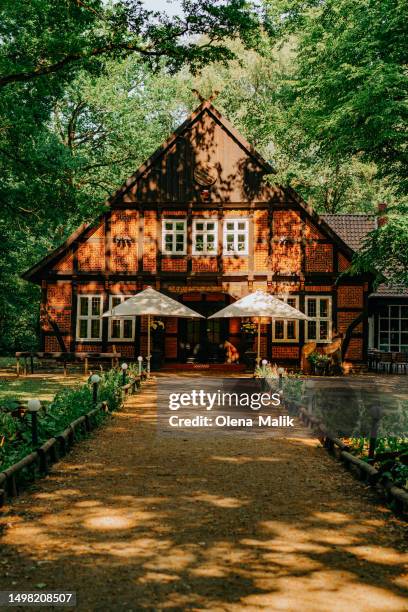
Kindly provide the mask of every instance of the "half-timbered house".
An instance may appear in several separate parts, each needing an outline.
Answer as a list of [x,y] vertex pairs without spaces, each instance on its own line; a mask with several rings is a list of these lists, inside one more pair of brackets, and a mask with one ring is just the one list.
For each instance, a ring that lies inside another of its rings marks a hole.
[[[334,332],[348,334],[346,359],[359,362],[365,358],[368,338],[367,306],[370,287],[368,278],[339,276],[349,265],[354,250],[328,221],[316,214],[293,189],[273,184],[273,169],[214,107],[206,100],[135,173],[112,196],[104,213],[91,224],[82,226],[59,247],[25,273],[24,278],[42,286],[42,351],[108,351],[113,347],[130,358],[146,352],[146,320],[101,319],[101,313],[148,285],[167,293],[207,316],[255,289],[269,291],[305,312],[310,319],[306,322],[276,320],[262,326],[262,354],[273,361],[298,362],[304,342],[313,341],[322,346],[330,342]],[[214,345],[226,340],[238,347],[240,343],[240,320],[193,321],[170,319],[166,321],[165,354],[168,360],[180,360],[181,344],[193,346],[205,336]]]

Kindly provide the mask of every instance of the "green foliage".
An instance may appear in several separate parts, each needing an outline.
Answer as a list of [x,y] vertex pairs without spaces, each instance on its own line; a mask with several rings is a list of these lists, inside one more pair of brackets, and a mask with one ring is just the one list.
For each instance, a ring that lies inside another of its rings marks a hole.
[[[77,418],[84,415],[94,408],[92,385],[90,383],[71,389],[64,389],[56,394],[52,402],[43,405],[38,415],[38,432],[40,444],[62,432],[69,424]],[[0,467],[4,469],[16,462],[32,451],[30,416],[27,412],[23,417],[12,417],[10,410],[16,407],[10,405],[8,409],[3,406],[0,411]],[[110,411],[119,409],[122,403],[121,386],[122,374],[116,370],[112,370],[102,374],[98,390],[98,402],[106,401]],[[96,416],[97,421],[101,421],[105,417],[102,412]]]
[[329,356],[325,354],[320,353],[316,351],[315,351],[308,356],[308,360],[313,366],[322,367],[326,367],[330,360]]
[[360,252],[354,256],[351,271],[356,273],[363,272],[371,272],[375,275],[377,283],[384,281],[393,283],[396,287],[400,286],[403,288],[408,286],[408,207],[404,206],[389,209],[387,216],[387,223],[370,233],[367,237]]
[[[101,0],[23,0],[19,2],[0,1],[0,175],[0,207],[0,353],[37,348],[39,289],[20,280],[21,273],[58,245],[82,222],[91,220],[104,210],[103,202],[141,164],[198,103],[190,88],[197,88],[205,97],[220,89],[216,105],[277,169],[269,180],[293,187],[320,212],[371,212],[378,200],[394,201],[397,195],[407,197],[407,79],[406,66],[407,0],[325,0],[265,1],[258,12],[246,0],[218,1],[184,1],[185,16],[171,18],[154,13],[136,0],[105,2]],[[398,282],[406,282],[406,226],[402,208],[390,217],[389,227],[373,235],[352,269],[374,269],[381,253],[381,267]],[[262,35],[258,26],[264,20]]]
[[407,132],[405,128],[408,116],[407,98],[408,88],[407,62],[408,6],[406,0],[325,0],[321,2],[307,0],[303,2],[279,2],[281,10],[287,11],[283,20],[276,13],[276,6],[271,4],[270,21],[276,24],[279,34],[286,28],[287,36],[296,31],[297,43],[297,66],[294,75],[293,92],[295,117],[304,128],[309,140],[324,153],[336,158],[362,153],[368,160],[376,162],[384,175],[395,181],[400,193],[408,193],[407,150]]

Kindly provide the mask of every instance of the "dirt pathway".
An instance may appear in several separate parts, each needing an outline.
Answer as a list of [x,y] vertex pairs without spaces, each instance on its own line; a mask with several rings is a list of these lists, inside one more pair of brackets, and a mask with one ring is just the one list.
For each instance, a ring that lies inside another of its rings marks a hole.
[[153,383],[88,440],[78,445],[66,459],[54,466],[53,474],[11,504],[0,517],[1,542],[0,590],[36,589],[39,584],[46,590],[76,590],[80,611],[171,610],[226,610],[399,611],[408,610],[407,582],[404,578],[403,525],[384,508],[373,502],[372,494],[348,474],[312,440],[272,440],[227,436],[215,438],[157,438],[155,430],[155,387]]

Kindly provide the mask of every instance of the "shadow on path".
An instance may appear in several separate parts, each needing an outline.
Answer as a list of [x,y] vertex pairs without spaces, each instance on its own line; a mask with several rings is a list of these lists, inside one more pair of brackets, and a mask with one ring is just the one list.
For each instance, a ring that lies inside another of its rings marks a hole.
[[78,610],[173,610],[196,609],[219,610],[352,610],[406,611],[407,584],[404,580],[403,525],[384,508],[375,504],[371,493],[348,474],[320,448],[316,440],[260,439],[235,436],[192,438],[157,438],[155,427],[155,386],[152,382],[141,395],[129,399],[126,409],[116,415],[91,438],[77,446],[64,461],[56,465],[51,475],[8,507],[0,519],[1,536],[0,590],[35,589],[39,583],[47,590],[77,590]]

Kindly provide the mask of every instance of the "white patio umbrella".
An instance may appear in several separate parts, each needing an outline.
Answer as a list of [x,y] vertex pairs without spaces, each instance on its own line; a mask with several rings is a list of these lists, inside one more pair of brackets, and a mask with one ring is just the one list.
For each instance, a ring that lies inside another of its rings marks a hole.
[[125,317],[147,315],[148,319],[148,341],[147,370],[149,376],[150,374],[150,357],[151,339],[150,328],[151,316],[179,317],[184,318],[204,318],[202,315],[160,292],[153,289],[149,287],[128,299],[102,315],[104,317]]
[[257,356],[256,360],[258,366],[260,362],[260,338],[261,318],[266,317],[266,318],[307,320],[308,318],[304,313],[268,293],[259,290],[240,299],[209,317],[209,318],[258,317],[257,348]]

